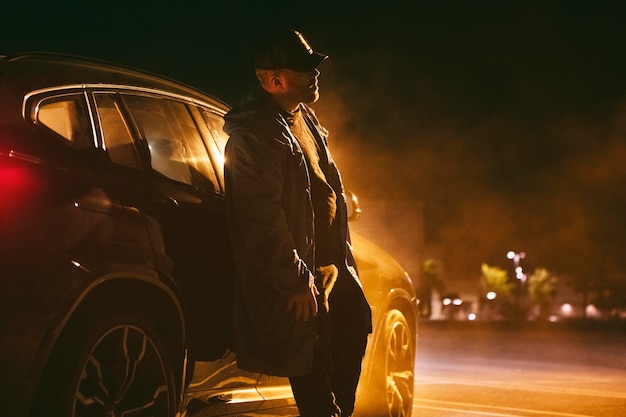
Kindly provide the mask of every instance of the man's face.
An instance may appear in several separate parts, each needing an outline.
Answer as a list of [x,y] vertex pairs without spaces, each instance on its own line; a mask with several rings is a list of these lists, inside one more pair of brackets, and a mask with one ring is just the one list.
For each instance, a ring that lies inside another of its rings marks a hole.
[[285,89],[284,94],[291,100],[298,103],[300,102],[309,104],[316,102],[319,98],[318,77],[320,73],[316,68],[309,72],[299,72],[288,69],[283,69],[282,72]]

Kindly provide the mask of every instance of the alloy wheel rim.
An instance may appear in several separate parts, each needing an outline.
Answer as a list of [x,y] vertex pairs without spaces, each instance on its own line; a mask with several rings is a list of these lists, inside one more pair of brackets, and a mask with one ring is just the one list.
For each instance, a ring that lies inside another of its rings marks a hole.
[[105,416],[110,417],[167,416],[170,409],[168,393],[168,379],[161,354],[150,337],[139,327],[128,325],[121,325],[108,330],[94,345],[84,363],[74,396],[73,417]]
[[413,395],[414,371],[414,363],[413,344],[411,339],[409,330],[403,322],[397,321],[392,325],[389,341],[387,348],[387,357],[386,392],[389,415],[395,417],[402,417],[411,415]]

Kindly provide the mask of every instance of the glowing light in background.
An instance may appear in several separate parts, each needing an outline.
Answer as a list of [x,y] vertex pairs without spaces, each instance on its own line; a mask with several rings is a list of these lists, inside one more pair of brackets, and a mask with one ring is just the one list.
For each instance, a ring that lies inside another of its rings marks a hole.
[[514,262],[516,277],[519,281],[525,282],[527,277],[520,265],[520,260],[525,258],[526,254],[523,252],[517,253],[511,250],[512,251],[507,252],[507,258]]
[[573,311],[573,307],[571,304],[567,303],[566,303],[561,306],[561,312],[563,316],[568,317],[572,315]]
[[586,313],[587,317],[593,318],[595,317],[596,318],[601,317],[601,314],[597,307],[594,305],[590,304],[586,306]]
[[458,296],[451,296],[453,297],[447,296],[449,297],[445,297],[442,301],[442,304],[445,306],[453,305],[458,306],[462,305],[463,302],[462,299],[458,298]]

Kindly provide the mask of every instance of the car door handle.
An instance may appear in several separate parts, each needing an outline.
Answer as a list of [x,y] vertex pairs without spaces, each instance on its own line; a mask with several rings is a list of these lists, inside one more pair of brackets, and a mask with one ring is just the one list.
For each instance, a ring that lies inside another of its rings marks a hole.
[[207,401],[208,403],[213,404],[223,403],[227,403],[232,401],[232,394],[222,394],[214,396],[208,398]]

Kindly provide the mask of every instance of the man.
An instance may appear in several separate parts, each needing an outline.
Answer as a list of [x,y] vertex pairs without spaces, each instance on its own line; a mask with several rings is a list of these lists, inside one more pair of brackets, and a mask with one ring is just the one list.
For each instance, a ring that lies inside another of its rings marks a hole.
[[371,313],[360,284],[350,244],[345,197],[340,175],[327,146],[328,133],[320,124],[309,104],[319,100],[318,67],[328,56],[313,51],[302,35],[295,30],[275,35],[259,45],[255,55],[255,68],[260,87],[239,106],[226,115],[224,129],[230,136],[226,149],[225,175],[227,208],[237,270],[235,302],[235,347],[240,368],[250,371],[289,377],[295,399],[302,417],[351,416],[354,406],[355,394],[368,335],[371,331]]

